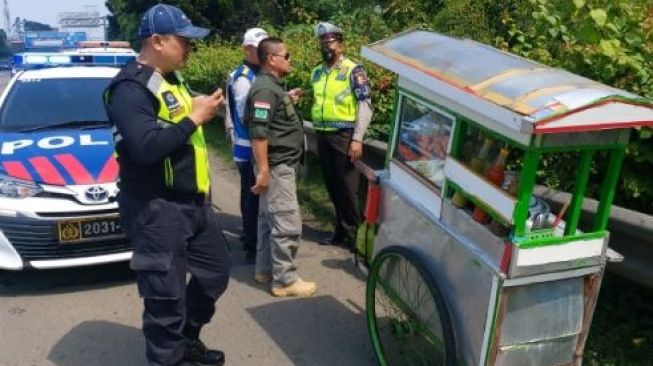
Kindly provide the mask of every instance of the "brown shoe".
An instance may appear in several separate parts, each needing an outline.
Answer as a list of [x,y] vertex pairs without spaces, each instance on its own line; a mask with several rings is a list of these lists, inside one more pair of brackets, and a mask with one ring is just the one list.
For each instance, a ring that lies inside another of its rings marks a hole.
[[298,278],[295,282],[290,285],[283,287],[278,287],[272,286],[271,291],[272,295],[278,297],[294,296],[301,297],[308,297],[312,295],[316,292],[317,287],[315,282],[308,282]]
[[268,283],[272,281],[272,276],[269,274],[256,274],[254,278],[257,283],[259,283],[263,284]]

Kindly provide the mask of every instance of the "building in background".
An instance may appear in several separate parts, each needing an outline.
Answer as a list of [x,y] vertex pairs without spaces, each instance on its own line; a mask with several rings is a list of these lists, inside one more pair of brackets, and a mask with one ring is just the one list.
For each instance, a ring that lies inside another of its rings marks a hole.
[[58,13],[58,30],[61,32],[72,34],[83,32],[87,35],[85,40],[92,41],[102,41],[106,40],[106,17],[101,16],[97,6],[85,6],[83,11],[75,12],[64,12]]

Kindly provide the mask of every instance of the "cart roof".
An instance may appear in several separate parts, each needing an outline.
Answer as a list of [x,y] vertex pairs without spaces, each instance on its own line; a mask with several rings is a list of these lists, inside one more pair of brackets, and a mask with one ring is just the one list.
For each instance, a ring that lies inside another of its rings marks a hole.
[[462,40],[423,30],[411,30],[372,44],[363,48],[363,56],[427,89],[442,93],[449,90],[463,91],[468,98],[479,99],[509,110],[521,116],[522,122],[517,124],[506,122],[508,126],[528,134],[586,131],[625,128],[634,126],[653,125],[653,101],[625,91],[565,71],[540,64],[471,40]]

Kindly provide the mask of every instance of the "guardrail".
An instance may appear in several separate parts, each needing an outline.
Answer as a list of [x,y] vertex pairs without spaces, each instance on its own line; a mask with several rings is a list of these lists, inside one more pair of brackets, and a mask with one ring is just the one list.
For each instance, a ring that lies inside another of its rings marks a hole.
[[[614,205],[612,208],[608,228],[610,232],[609,247],[625,257],[623,262],[611,262],[607,268],[612,272],[646,287],[653,288],[653,217],[642,213]],[[386,156],[387,146],[385,142],[368,139],[364,142],[363,159],[364,163],[374,169],[382,169]],[[562,205],[570,199],[570,194],[541,186],[537,186],[535,191],[537,195],[547,200],[554,212],[560,209]],[[590,226],[597,209],[598,204],[596,200],[586,198],[583,203],[580,226],[586,224]],[[317,149],[314,129],[311,122],[304,120],[304,129],[306,133],[307,151],[317,154]]]

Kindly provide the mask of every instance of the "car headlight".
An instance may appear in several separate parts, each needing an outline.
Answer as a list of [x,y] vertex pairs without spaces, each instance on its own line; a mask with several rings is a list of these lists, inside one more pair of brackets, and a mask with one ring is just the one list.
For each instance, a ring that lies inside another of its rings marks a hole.
[[27,181],[19,179],[2,174],[0,174],[0,197],[15,198],[23,198],[32,197],[44,191],[40,186],[32,182]]

